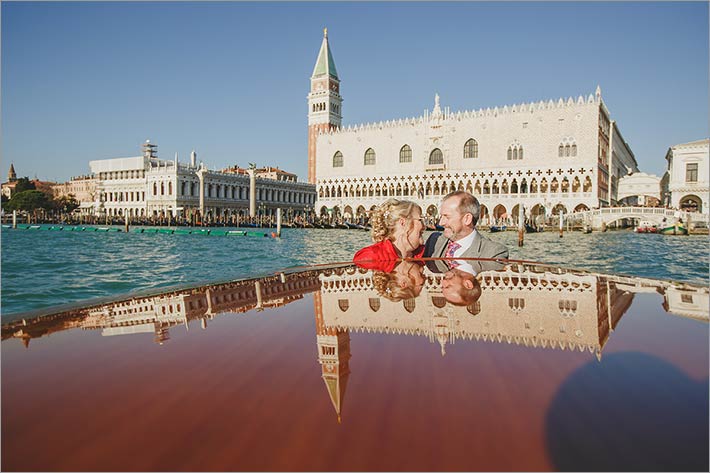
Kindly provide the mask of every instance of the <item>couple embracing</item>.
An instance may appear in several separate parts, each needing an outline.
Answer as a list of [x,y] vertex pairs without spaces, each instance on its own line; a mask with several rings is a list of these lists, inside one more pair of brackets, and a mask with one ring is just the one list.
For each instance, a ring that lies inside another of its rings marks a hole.
[[445,196],[441,204],[439,224],[444,228],[443,232],[436,232],[429,236],[424,245],[422,237],[425,227],[421,207],[413,202],[394,199],[389,199],[372,212],[371,219],[373,244],[358,251],[354,257],[354,261],[364,268],[388,270],[382,266],[385,261],[394,268],[398,259],[407,258],[437,257],[450,258],[475,258],[508,259],[508,248],[480,234],[476,228],[480,213],[480,202],[471,194],[464,191],[455,191]]

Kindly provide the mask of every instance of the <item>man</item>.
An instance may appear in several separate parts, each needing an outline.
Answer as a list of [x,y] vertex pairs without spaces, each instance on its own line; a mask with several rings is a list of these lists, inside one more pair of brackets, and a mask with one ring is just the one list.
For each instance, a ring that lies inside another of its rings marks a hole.
[[507,247],[483,236],[475,229],[480,213],[480,204],[474,196],[464,191],[456,191],[447,195],[441,204],[439,224],[444,227],[443,236],[441,232],[436,232],[429,236],[425,245],[424,257],[469,258],[496,258],[507,259],[509,254]]

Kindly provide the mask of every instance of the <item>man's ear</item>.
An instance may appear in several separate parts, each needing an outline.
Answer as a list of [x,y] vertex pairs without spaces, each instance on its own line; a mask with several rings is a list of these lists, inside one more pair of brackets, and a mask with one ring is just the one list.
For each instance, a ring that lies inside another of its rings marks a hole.
[[466,226],[471,226],[473,222],[473,215],[470,213],[466,213],[463,218],[463,221]]
[[469,290],[473,289],[474,285],[471,279],[466,279],[463,281],[463,286],[467,289]]

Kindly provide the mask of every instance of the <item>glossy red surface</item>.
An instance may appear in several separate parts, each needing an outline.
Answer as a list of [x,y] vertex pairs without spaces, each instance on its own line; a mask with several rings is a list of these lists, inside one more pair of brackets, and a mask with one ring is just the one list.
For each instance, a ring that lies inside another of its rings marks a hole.
[[[446,344],[444,357],[440,344],[423,334],[413,335],[333,329],[325,295],[306,293],[303,298],[276,308],[216,315],[202,331],[199,320],[171,327],[163,345],[154,343],[154,333],[102,337],[100,331],[72,329],[31,340],[27,349],[16,338],[2,341],[2,471],[232,471],[236,470],[397,471],[485,470],[496,471],[667,469],[708,469],[708,323],[667,313],[660,294],[636,294],[602,347],[601,362],[594,353],[528,346],[516,342],[457,339]],[[322,376],[317,336],[340,333],[336,351],[342,376],[336,390],[329,390]],[[376,317],[389,318],[385,300]],[[335,391],[341,420],[330,397]]]

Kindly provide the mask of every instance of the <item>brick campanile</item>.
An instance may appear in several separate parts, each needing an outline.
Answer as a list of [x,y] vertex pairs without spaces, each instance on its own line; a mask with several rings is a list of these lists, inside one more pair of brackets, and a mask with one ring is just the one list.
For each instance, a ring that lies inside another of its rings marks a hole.
[[319,133],[331,130],[341,126],[342,118],[341,110],[342,98],[339,93],[340,83],[332,56],[328,41],[328,36],[326,27],[321,47],[311,78],[311,87],[308,96],[308,182],[316,184],[316,141]]

